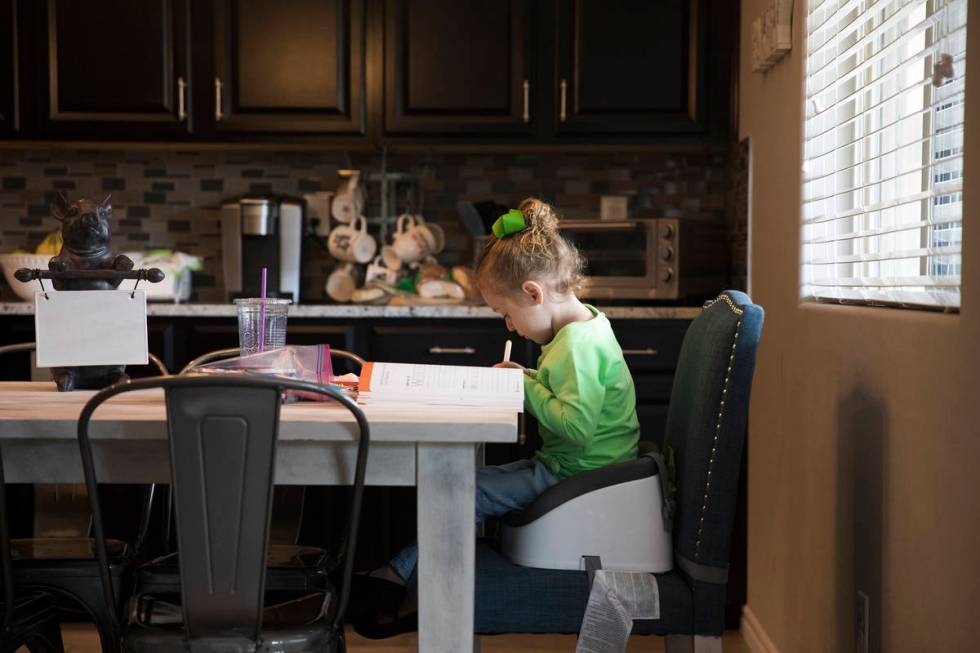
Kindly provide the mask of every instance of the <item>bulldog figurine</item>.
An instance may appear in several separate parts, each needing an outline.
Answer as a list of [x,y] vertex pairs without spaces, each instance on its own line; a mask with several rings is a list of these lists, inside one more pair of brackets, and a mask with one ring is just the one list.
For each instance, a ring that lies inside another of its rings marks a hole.
[[[110,194],[98,203],[85,198],[72,202],[62,193],[57,193],[52,214],[60,222],[63,244],[60,253],[49,261],[48,270],[56,271],[108,269],[122,271],[133,270],[134,262],[124,255],[113,256],[110,244],[111,231],[109,221],[111,214]],[[70,391],[76,389],[100,389],[117,382],[128,379],[124,365],[106,366],[60,367],[52,368],[52,375],[60,391]],[[56,279],[52,281],[56,290],[110,290],[119,287],[121,280]]]

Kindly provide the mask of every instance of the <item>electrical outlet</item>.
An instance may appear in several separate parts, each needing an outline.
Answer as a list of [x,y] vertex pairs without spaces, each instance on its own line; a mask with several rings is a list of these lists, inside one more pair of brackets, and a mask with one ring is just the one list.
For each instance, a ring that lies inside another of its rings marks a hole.
[[855,653],[869,653],[870,625],[870,604],[868,596],[864,593],[858,590],[855,605]]

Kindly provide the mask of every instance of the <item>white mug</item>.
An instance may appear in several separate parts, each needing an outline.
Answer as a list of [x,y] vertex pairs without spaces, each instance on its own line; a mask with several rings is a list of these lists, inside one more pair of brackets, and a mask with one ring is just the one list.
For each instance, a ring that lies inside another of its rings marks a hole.
[[338,226],[331,231],[328,240],[328,248],[332,256],[340,261],[367,263],[374,257],[377,247],[375,238],[367,233],[367,224],[364,216],[360,216],[354,220],[353,225],[344,225]]
[[325,286],[325,291],[328,296],[335,301],[340,302],[349,302],[357,286],[356,269],[353,263],[348,262],[341,265],[331,272],[327,279]]
[[365,284],[374,281],[381,281],[393,285],[398,281],[398,274],[396,270],[391,268],[385,263],[383,255],[378,255],[367,267],[365,275]]
[[443,228],[437,224],[431,223],[427,223],[421,215],[416,214],[414,217],[416,229],[418,229],[426,240],[430,245],[433,253],[438,253],[443,250],[445,243],[445,234]]
[[428,229],[418,229],[415,217],[408,214],[402,214],[396,222],[396,231],[393,241],[392,247],[402,263],[410,264],[419,261],[432,253],[435,244],[435,238]]

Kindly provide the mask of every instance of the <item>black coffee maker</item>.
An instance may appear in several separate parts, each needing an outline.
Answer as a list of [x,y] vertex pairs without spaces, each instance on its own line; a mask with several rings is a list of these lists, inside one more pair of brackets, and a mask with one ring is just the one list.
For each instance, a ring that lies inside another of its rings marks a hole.
[[223,203],[221,223],[224,284],[229,298],[259,297],[261,284],[260,269],[267,268],[267,297],[291,299],[295,303],[300,301],[302,246],[305,223],[305,202],[301,199],[275,195],[247,195]]

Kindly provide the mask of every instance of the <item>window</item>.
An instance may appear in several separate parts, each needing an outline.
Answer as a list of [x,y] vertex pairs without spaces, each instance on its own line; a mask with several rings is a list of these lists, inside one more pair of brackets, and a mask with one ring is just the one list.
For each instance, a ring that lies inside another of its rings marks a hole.
[[967,0],[807,0],[801,295],[806,300],[958,310],[960,301],[961,248],[963,224],[963,149]]

